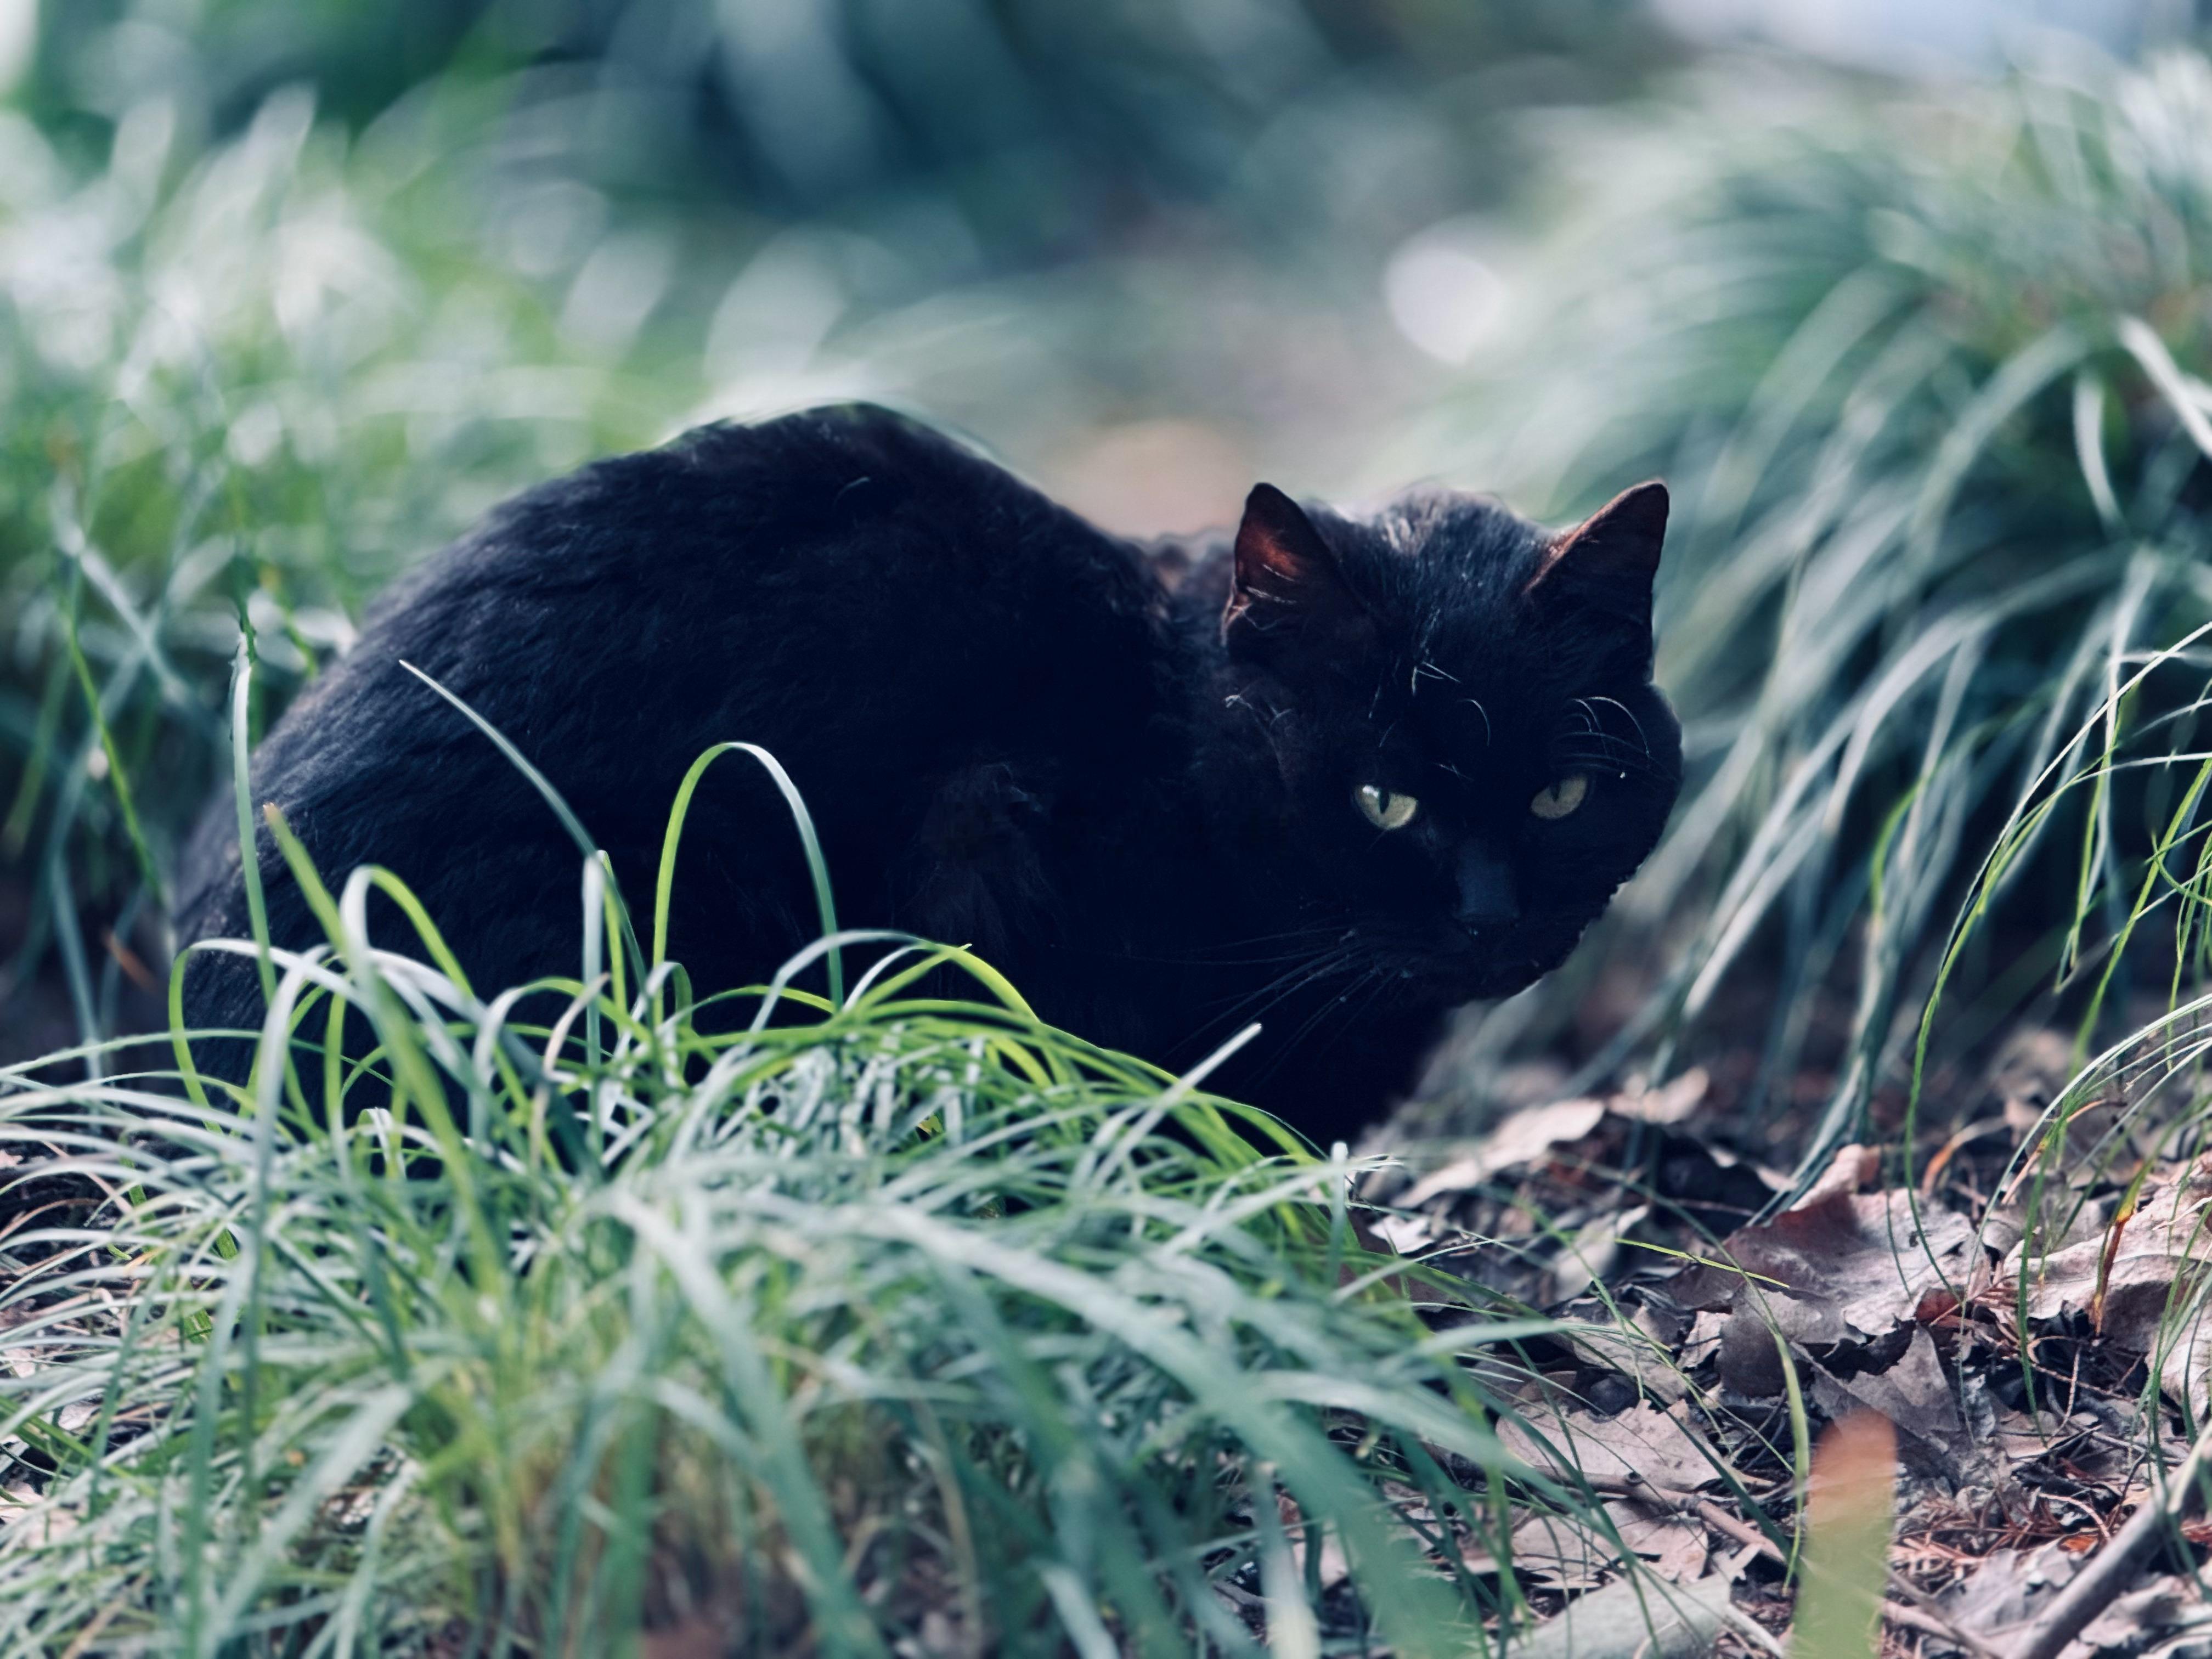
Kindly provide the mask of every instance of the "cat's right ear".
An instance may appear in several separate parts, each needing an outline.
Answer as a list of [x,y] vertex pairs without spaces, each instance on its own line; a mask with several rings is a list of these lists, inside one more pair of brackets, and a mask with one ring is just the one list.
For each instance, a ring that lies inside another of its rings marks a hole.
[[1249,495],[1236,539],[1232,580],[1221,624],[1224,639],[1247,633],[1262,635],[1280,631],[1303,632],[1308,625],[1358,609],[1340,575],[1335,558],[1301,507],[1274,486],[1261,483]]
[[1654,578],[1658,569],[1669,508],[1669,495],[1663,483],[1653,478],[1622,492],[1583,523],[1557,537],[1542,551],[1534,574],[1526,583],[1523,592],[1571,600],[1650,629]]

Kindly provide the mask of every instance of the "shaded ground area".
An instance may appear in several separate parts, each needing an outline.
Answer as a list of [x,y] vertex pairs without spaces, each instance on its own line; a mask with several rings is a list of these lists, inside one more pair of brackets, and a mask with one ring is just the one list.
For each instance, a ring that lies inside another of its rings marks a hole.
[[[1896,1425],[1900,1480],[1884,1642],[1891,1653],[2025,1653],[2063,1595],[2136,1516],[2160,1503],[2197,1430],[2185,1402],[2203,1401],[2212,1334],[2179,1316],[2205,1271],[2203,1231],[2212,1206],[2212,1159],[2166,1156],[2161,1126],[2130,1109],[2124,1087],[2061,1098],[2080,1061],[2064,1035],[2031,1029],[2014,1035],[1972,1092],[1962,1125],[1915,1141],[1843,1148],[1818,1183],[1782,1208],[1790,1183],[1765,1161],[1789,1135],[1745,1136],[1726,1092],[1698,1069],[1657,1089],[1530,1104],[1475,1136],[1403,1143],[1401,1166],[1369,1180],[1376,1237],[1443,1273],[1587,1328],[1521,1345],[1496,1379],[1541,1432],[1507,1437],[1528,1460],[1601,1498],[1614,1534],[1531,1510],[1513,1535],[1514,1567],[1538,1605],[1557,1608],[1619,1579],[1624,1551],[1709,1601],[1725,1586],[1732,1607],[1778,1636],[1790,1626],[1788,1578],[1807,1443],[1825,1424],[1870,1410]],[[2212,1524],[2175,1517],[2113,1582],[2070,1654],[2197,1653],[2212,1647],[2212,1616],[2198,1583]],[[1756,1634],[1737,1627],[1720,1641],[1758,1651]],[[1619,1651],[1646,1639],[1631,1621]]]

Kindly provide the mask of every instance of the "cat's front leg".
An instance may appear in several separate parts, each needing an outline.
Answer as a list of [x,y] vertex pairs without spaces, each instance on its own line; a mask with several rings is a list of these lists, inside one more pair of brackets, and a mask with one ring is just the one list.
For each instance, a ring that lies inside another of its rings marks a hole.
[[908,856],[908,875],[902,925],[935,940],[969,945],[994,965],[1016,970],[1051,922],[1055,898],[1041,846],[1048,821],[1048,799],[1042,784],[1003,760],[976,762],[946,776],[933,793]]

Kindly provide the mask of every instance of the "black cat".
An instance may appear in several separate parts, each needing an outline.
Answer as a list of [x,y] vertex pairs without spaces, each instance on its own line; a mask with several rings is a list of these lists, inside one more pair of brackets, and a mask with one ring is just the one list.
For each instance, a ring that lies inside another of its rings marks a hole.
[[[975,946],[1055,1024],[1173,1066],[1188,1066],[1252,1018],[1265,1030],[1208,1085],[1270,1108],[1322,1143],[1349,1133],[1407,1086],[1448,1009],[1519,990],[1559,963],[1656,842],[1679,787],[1679,726],[1650,680],[1650,598],[1667,514],[1663,486],[1639,485],[1570,533],[1553,535],[1477,496],[1427,490],[1357,519],[1254,489],[1234,539],[1146,549],[1100,532],[990,463],[910,420],[866,406],[695,430],[664,449],[603,462],[514,500],[388,596],[351,652],[302,693],[253,757],[253,801],[277,803],[327,878],[370,861],[394,869],[424,901],[480,990],[578,969],[580,854],[536,791],[478,731],[398,664],[410,661],[465,699],[539,766],[612,860],[626,894],[650,896],[669,805],[690,762],[718,739],[761,744],[787,766],[819,827],[844,926],[893,927]],[[818,929],[789,813],[762,769],[734,756],[709,771],[687,823],[669,946],[700,994],[761,981]],[[181,937],[247,935],[232,806],[211,808],[185,862]],[[201,952],[186,972],[188,1024],[258,1026],[261,992],[251,963]],[[264,830],[258,853],[276,941],[301,947],[321,936]]]

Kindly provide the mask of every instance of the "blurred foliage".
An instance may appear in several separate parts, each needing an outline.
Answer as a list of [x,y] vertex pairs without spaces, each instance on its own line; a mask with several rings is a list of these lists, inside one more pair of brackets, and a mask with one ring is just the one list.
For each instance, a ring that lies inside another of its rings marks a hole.
[[[569,320],[532,283],[466,245],[433,120],[368,148],[315,127],[304,94],[270,99],[245,132],[199,158],[178,154],[176,125],[161,105],[142,106],[120,123],[107,165],[80,182],[29,122],[0,112],[0,857],[35,890],[11,890],[13,975],[27,977],[58,941],[77,989],[77,1023],[106,1025],[112,1014],[118,961],[92,988],[76,928],[49,924],[78,908],[125,937],[158,910],[155,884],[228,749],[216,710],[244,613],[277,681],[289,685],[348,640],[362,605],[400,565],[526,481],[656,434],[688,386],[665,376],[642,386],[620,368],[620,352],[577,350],[578,334],[637,326],[635,313]],[[139,952],[160,959],[157,933],[140,935]]]
[[1503,113],[1536,100],[1606,96],[1626,86],[1660,40],[1637,0],[1568,0],[1540,8],[1450,0],[1115,0],[1079,6],[1042,0],[812,0],[775,5],[692,0],[74,0],[48,6],[32,94],[52,114],[112,118],[156,98],[220,132],[242,125],[270,92],[295,82],[313,86],[325,111],[361,126],[436,77],[498,90],[521,172],[558,172],[626,197],[722,199],[777,218],[832,214],[891,241],[947,241],[946,256],[992,263],[1091,248],[1168,204],[1243,219],[1253,233],[1289,238],[1312,228],[1315,181],[1334,173],[1382,216],[1433,214],[1470,195],[1496,200],[1510,175],[1467,165],[1495,148]]
[[[1758,1091],[1796,1074],[1811,1043],[1835,1080],[1825,1139],[1851,1127],[1879,1085],[1900,1082],[1948,925],[1973,899],[1950,937],[1958,1048],[2044,990],[2090,1040],[2136,985],[2180,998],[2200,974],[2202,782],[2191,782],[2207,653],[2191,632],[2211,617],[2212,389],[2200,378],[2212,341],[2212,61],[2178,50],[2132,70],[2065,58],[1992,86],[1876,95],[1783,71],[1713,77],[1670,114],[1578,131],[1570,220],[1549,229],[1515,288],[1521,303],[1474,384],[1414,444],[1527,499],[1568,504],[1658,471],[1676,490],[1662,608],[1662,678],[1682,706],[1697,772],[1668,842],[1633,890],[1620,927],[1662,939],[1667,988],[1620,1042],[1713,1042],[1733,965],[1781,963],[1746,990],[1771,1028]],[[1495,1023],[1490,1043],[1555,1025],[1576,992],[1565,981]]]

